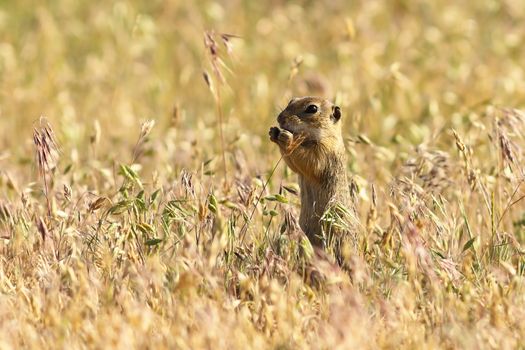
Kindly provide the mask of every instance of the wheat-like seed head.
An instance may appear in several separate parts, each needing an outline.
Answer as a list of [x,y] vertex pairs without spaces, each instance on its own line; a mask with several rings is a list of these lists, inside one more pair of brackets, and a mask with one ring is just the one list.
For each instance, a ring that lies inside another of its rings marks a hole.
[[42,175],[46,172],[50,171],[56,167],[59,157],[59,149],[55,134],[50,124],[44,118],[40,118],[39,127],[35,127],[33,130],[33,140],[35,147],[37,163],[40,175]]

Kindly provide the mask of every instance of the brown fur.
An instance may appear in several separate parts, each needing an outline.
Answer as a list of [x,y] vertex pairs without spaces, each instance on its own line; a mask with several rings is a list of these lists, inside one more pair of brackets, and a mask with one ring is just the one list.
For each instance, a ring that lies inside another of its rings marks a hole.
[[[278,145],[285,161],[290,168],[298,174],[301,191],[301,211],[299,224],[314,246],[322,246],[323,242],[321,238],[322,230],[320,222],[320,218],[331,203],[340,202],[344,204],[350,204],[350,197],[346,171],[346,153],[341,130],[340,110],[330,102],[318,97],[293,98],[288,105],[278,116],[279,128],[275,127],[270,129],[270,139]],[[308,106],[313,104],[317,106],[317,113],[306,113]]]

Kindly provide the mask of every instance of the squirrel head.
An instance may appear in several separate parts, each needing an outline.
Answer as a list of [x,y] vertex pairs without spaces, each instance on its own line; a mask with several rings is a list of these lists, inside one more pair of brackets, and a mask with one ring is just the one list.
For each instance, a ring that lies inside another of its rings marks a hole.
[[304,137],[305,141],[316,142],[321,142],[335,139],[342,140],[341,133],[341,118],[342,116],[340,108],[329,101],[319,97],[309,97],[292,98],[286,108],[278,115],[277,120],[281,128],[290,132],[295,135],[300,135]]

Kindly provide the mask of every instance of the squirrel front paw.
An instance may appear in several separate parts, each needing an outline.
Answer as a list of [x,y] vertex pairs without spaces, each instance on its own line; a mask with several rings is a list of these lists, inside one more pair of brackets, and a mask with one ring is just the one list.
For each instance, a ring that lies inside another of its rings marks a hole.
[[286,130],[282,129],[281,129],[279,133],[278,138],[279,143],[285,146],[289,146],[292,142],[294,137],[292,133]]
[[270,140],[276,143],[282,147],[286,148],[292,143],[293,139],[293,134],[287,130],[281,129],[277,127],[272,127],[269,132]]
[[271,127],[269,131],[270,140],[277,143],[278,142],[278,138],[280,133],[280,129],[277,127]]

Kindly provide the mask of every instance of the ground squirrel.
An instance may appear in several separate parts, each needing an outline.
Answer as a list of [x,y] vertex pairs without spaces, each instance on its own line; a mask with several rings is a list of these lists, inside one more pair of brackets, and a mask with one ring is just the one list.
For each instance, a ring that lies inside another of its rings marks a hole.
[[301,196],[301,210],[299,222],[300,226],[314,246],[322,246],[327,242],[323,239],[320,219],[330,204],[339,202],[350,207],[351,202],[346,171],[346,153],[341,128],[341,109],[323,98],[315,97],[293,98],[278,116],[279,127],[272,127],[269,132],[270,139],[277,144],[286,163],[292,170],[298,174]]

